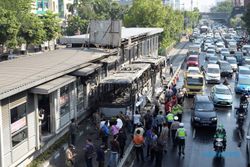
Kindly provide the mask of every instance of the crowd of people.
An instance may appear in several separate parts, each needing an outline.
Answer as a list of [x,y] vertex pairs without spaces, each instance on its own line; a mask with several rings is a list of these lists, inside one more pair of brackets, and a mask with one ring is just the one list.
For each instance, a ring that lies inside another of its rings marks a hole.
[[[93,167],[93,159],[95,159],[99,167],[103,167],[106,163],[109,167],[117,167],[119,162],[123,157],[127,139],[131,134],[137,161],[145,161],[146,158],[155,163],[155,167],[161,167],[163,155],[168,152],[166,151],[171,142],[174,148],[178,145],[179,156],[184,155],[184,150],[186,134],[183,122],[181,124],[183,110],[182,105],[183,98],[182,100],[179,94],[184,92],[179,89],[178,91],[175,84],[165,89],[165,95],[163,104],[157,96],[153,101],[150,110],[144,111],[137,110],[133,113],[129,107],[125,113],[121,112],[115,117],[108,120],[103,118],[99,112],[94,113],[93,117],[97,134],[98,144],[94,144],[91,138],[87,138],[83,150],[85,163],[87,167]],[[68,149],[66,151],[66,166],[75,166],[75,159],[77,155],[75,150],[76,138],[78,131],[78,126],[73,119],[70,126],[70,140]],[[110,157],[106,160],[104,157]],[[167,139],[171,136],[171,140]],[[146,155],[143,154],[146,150]]]

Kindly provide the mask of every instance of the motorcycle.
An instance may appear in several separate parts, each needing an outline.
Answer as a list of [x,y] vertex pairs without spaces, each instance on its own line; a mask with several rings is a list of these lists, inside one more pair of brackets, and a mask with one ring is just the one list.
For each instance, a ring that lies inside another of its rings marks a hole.
[[177,94],[177,98],[178,104],[182,105],[183,104],[186,92],[182,89],[179,89]]
[[216,157],[221,157],[222,156],[222,152],[224,151],[223,147],[224,147],[223,143],[223,139],[221,138],[216,138],[215,141],[214,145],[214,149],[216,153]]

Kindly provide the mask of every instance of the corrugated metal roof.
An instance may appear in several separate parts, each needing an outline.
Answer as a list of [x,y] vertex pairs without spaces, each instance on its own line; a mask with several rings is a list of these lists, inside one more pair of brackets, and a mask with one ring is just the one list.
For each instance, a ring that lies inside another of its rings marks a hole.
[[70,73],[73,75],[76,76],[87,76],[95,72],[95,70],[96,70],[102,67],[102,64],[96,64],[90,63],[90,65],[88,66],[73,72],[74,73]]
[[66,75],[61,77],[45,83],[36,87],[31,89],[32,94],[33,93],[40,94],[48,94],[66,85],[71,83],[77,79],[75,78],[77,77],[73,76]]
[[86,63],[94,61],[103,57],[110,54],[104,50],[91,49],[87,50],[75,49],[69,48],[71,49],[62,49],[48,52],[33,56],[29,56],[16,59],[8,61],[0,62],[0,100],[7,97],[49,81],[84,67]]
[[139,78],[146,70],[150,68],[150,64],[140,63],[141,64],[137,63],[139,64],[129,64],[123,67],[117,72],[105,78],[101,81],[101,83],[106,84],[128,84],[132,83],[135,79]]

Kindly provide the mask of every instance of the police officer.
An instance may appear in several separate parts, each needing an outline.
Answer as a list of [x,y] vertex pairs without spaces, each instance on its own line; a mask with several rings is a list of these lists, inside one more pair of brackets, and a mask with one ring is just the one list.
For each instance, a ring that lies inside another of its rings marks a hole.
[[185,146],[185,139],[187,135],[186,131],[184,127],[184,123],[180,123],[176,133],[176,138],[178,141],[179,152],[178,153],[180,157],[182,153],[184,157],[185,154],[184,152]]
[[171,126],[171,125],[174,120],[174,114],[171,112],[167,114],[166,118],[168,125],[169,130]]

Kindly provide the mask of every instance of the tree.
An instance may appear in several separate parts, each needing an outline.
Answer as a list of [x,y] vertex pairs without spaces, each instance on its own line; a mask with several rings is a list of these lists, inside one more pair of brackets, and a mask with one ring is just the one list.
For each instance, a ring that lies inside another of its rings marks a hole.
[[209,10],[212,12],[224,12],[231,13],[233,9],[233,4],[231,0],[226,0],[224,1],[220,2],[217,4],[218,5],[213,7]]
[[[55,13],[54,15],[53,12],[49,11],[47,11],[45,15],[42,17],[42,21],[44,26],[45,35],[45,39],[46,41],[50,41],[57,38],[59,35],[61,31],[61,28],[59,24],[60,21]],[[50,47],[49,48],[50,50]]]
[[65,34],[69,36],[74,35],[79,31],[82,33],[86,33],[86,31],[88,26],[88,22],[86,20],[82,19],[78,16],[69,16],[67,22],[68,25],[67,25],[66,29]]
[[248,32],[250,33],[250,18],[249,20],[250,16],[250,6],[248,6],[247,10],[243,16],[242,15],[242,20],[243,20]]
[[23,41],[24,40],[26,42],[27,46],[31,44],[36,45],[42,44],[44,42],[46,35],[44,29],[44,25],[42,21],[39,17],[34,14],[28,13],[23,19],[24,22],[22,23],[20,28],[19,35]]
[[6,46],[12,48],[16,46],[17,42],[17,34],[19,30],[20,25],[16,18],[14,13],[10,11],[6,10],[2,8],[0,8],[0,30],[1,28],[0,35],[0,44],[4,46]]

